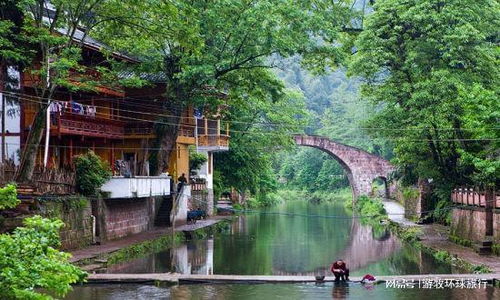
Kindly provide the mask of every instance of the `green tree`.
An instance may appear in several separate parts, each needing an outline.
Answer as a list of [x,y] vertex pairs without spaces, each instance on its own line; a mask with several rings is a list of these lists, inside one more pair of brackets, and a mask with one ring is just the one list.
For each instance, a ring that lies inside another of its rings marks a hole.
[[[8,6],[12,9],[7,20],[0,24],[0,31],[9,31],[10,35],[14,34],[12,46],[0,39],[0,53],[14,63],[20,64],[25,76],[33,78],[33,83],[31,87],[39,100],[37,112],[22,151],[20,168],[16,181],[27,182],[31,180],[36,160],[36,156],[45,126],[46,112],[55,92],[60,89],[75,90],[94,90],[99,83],[110,86],[128,84],[140,84],[140,80],[135,82],[133,78],[125,81],[118,78],[116,72],[111,72],[112,67],[119,66],[110,55],[105,55],[106,63],[99,61],[97,65],[89,65],[88,61],[84,61],[81,52],[84,42],[93,29],[114,18],[109,14],[116,10],[114,6],[119,5],[119,2],[108,0],[56,0],[52,1],[38,0],[24,0],[16,2],[17,7]],[[87,74],[88,68],[94,68],[101,73],[100,79]],[[79,80],[81,84],[74,84],[74,80]],[[101,51],[107,52],[105,48]]]
[[86,196],[94,196],[98,193],[99,189],[106,181],[110,179],[112,173],[108,165],[98,156],[92,151],[90,151],[86,154],[77,156],[74,161],[75,165],[76,173],[76,183],[77,191]]
[[207,156],[201,153],[197,153],[196,150],[190,147],[189,150],[189,167],[190,171],[195,171],[199,170],[202,165],[206,162],[207,162]]
[[[336,43],[336,38],[341,27],[349,21],[351,10],[348,2],[317,1],[302,0],[298,1],[286,0],[279,1],[263,0],[255,1],[241,0],[193,1],[166,1],[150,0],[143,2],[141,9],[125,10],[123,14],[134,20],[149,20],[140,24],[115,24],[102,31],[102,36],[112,44],[144,58],[146,63],[156,61],[156,69],[164,74],[167,87],[164,108],[168,113],[157,126],[157,139],[155,148],[162,148],[155,154],[157,174],[167,167],[169,156],[177,137],[181,112],[189,105],[202,106],[206,109],[212,109],[224,101],[207,91],[207,87],[212,87],[216,90],[230,90],[237,91],[237,85],[244,84],[253,85],[254,81],[263,82],[258,78],[249,78],[262,74],[251,70],[274,68],[277,55],[285,57],[300,53],[309,65],[318,65],[318,56],[334,65],[340,58],[340,52]],[[269,85],[275,81],[271,80],[264,84]],[[263,78],[273,79],[269,75]],[[237,104],[228,101],[231,106]],[[238,80],[245,76],[245,81]]]
[[219,179],[224,183],[217,183],[218,186],[233,187],[240,192],[248,191],[264,200],[265,195],[277,188],[276,174],[272,165],[274,155],[281,149],[292,146],[291,134],[301,130],[304,123],[303,115],[306,115],[302,95],[290,90],[283,90],[283,83],[275,77],[269,70],[255,69],[247,72],[258,72],[259,76],[250,73],[249,78],[239,77],[240,81],[251,80],[252,84],[244,83],[230,90],[230,96],[234,95],[234,100],[237,104],[231,106],[226,116],[229,121],[233,121],[231,131],[230,150],[226,152],[216,153],[215,158],[216,169],[220,172]]
[[499,110],[498,93],[498,28],[500,24],[500,8],[498,2],[489,0],[469,1],[452,0],[448,1],[409,1],[381,0],[375,2],[374,11],[365,21],[365,26],[356,43],[356,53],[353,57],[350,66],[350,73],[361,76],[364,80],[363,91],[365,96],[381,108],[369,122],[369,126],[382,128],[371,134],[394,140],[395,146],[396,163],[424,178],[433,178],[438,186],[448,189],[454,185],[471,183],[498,184],[499,175],[498,150],[499,131],[497,127]]
[[[17,227],[12,234],[0,234],[0,293],[3,299],[53,299],[49,296],[39,293],[34,289],[43,289],[54,293],[59,296],[64,296],[71,288],[71,284],[84,280],[86,273],[68,262],[70,255],[56,250],[60,245],[59,230],[64,225],[62,221],[45,219],[39,216],[35,216],[23,220],[25,227]],[[17,193],[14,185],[9,185],[0,189],[0,209],[15,207],[19,202],[16,197]]]
[[39,216],[24,219],[24,227],[17,227],[12,234],[0,234],[0,294],[7,299],[52,299],[52,297],[42,294],[34,289],[42,289],[54,293],[58,296],[64,296],[71,288],[71,284],[81,281],[85,278],[86,273],[82,271],[77,267],[68,262],[70,255],[56,249],[60,246],[59,235],[59,230],[63,225],[62,221],[45,219]]

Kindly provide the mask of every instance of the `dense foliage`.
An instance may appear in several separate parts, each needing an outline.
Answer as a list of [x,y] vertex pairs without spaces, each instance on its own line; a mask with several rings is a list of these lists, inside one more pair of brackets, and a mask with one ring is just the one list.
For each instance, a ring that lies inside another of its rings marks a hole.
[[[39,293],[34,289],[43,289],[62,297],[71,289],[71,284],[81,281],[85,278],[85,273],[68,262],[69,254],[56,250],[60,245],[59,230],[64,224],[59,220],[44,219],[39,215],[23,220],[25,227],[17,227],[12,234],[0,234],[0,294],[3,299],[51,299],[50,296]],[[11,208],[16,206],[18,202],[11,199],[17,194],[15,186],[9,185],[0,189],[0,209]]]
[[9,184],[4,187],[0,188],[0,210],[17,206],[20,202],[20,201],[17,197],[17,191],[16,186],[12,184]]
[[94,196],[98,194],[99,189],[112,175],[111,171],[106,163],[98,156],[92,151],[90,151],[86,154],[80,155],[76,157],[74,161],[76,172],[76,183],[77,191],[85,196]]
[[[99,36],[111,45],[143,59],[143,67],[149,67],[148,72],[159,72],[167,86],[165,93],[168,99],[163,106],[169,115],[161,117],[156,127],[157,137],[155,147],[161,149],[153,154],[153,167],[157,173],[167,166],[169,154],[177,137],[181,111],[189,105],[201,108],[209,115],[221,104],[238,106],[246,95],[242,93],[258,84],[274,93],[283,93],[280,89],[272,87],[276,80],[266,70],[275,67],[275,56],[288,57],[299,53],[309,65],[314,66],[329,64],[334,66],[342,57],[336,40],[343,25],[349,22],[352,11],[348,2],[335,2],[324,0],[317,1],[303,0],[285,0],[281,1],[267,0],[167,1],[149,0],[145,1],[121,1],[120,9],[114,11],[119,17],[101,27]],[[220,99],[217,95],[217,90],[230,90],[229,97]],[[140,24],[123,20],[148,20]],[[251,102],[255,97],[255,93],[245,101]]]
[[500,8],[498,2],[489,0],[469,1],[452,0],[448,1],[414,0],[408,1],[383,0],[375,2],[374,11],[365,21],[365,27],[356,42],[356,52],[350,64],[350,72],[363,78],[363,95],[382,108],[366,123],[371,127],[381,128],[371,134],[392,140],[395,145],[395,162],[402,167],[404,175],[414,175],[409,182],[414,184],[418,177],[433,179],[434,184],[446,195],[450,188],[458,184],[471,184],[498,185],[500,176],[499,143],[499,133],[498,123],[500,108],[499,96],[498,41],[498,30],[500,23]]
[[40,288],[54,293],[59,296],[66,294],[71,288],[71,284],[84,280],[85,273],[68,262],[70,255],[56,249],[60,246],[59,235],[59,230],[63,225],[62,221],[45,219],[39,216],[24,219],[24,227],[17,227],[12,234],[0,234],[0,294],[7,299],[51,299],[49,295],[44,295],[35,290]]
[[199,153],[197,153],[194,149],[190,148],[189,151],[189,170],[194,171],[195,171],[199,170],[202,165],[206,162],[207,162],[207,158],[206,155]]
[[232,120],[230,148],[228,152],[217,153],[215,158],[218,174],[215,178],[215,185],[220,188],[215,192],[222,192],[232,186],[242,193],[248,191],[265,204],[273,200],[268,198],[268,193],[277,190],[277,178],[272,164],[275,154],[281,149],[292,146],[291,135],[303,126],[305,120],[300,117],[306,115],[303,99],[300,94],[285,89],[282,82],[275,77],[269,70],[260,70],[259,80],[242,77],[241,81],[251,81],[236,88],[230,92],[236,99],[237,103],[229,108],[227,115],[228,120]]

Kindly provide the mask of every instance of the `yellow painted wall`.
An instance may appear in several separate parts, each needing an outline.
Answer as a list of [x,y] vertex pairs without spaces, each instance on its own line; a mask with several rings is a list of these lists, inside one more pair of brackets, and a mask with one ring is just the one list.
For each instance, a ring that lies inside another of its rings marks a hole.
[[170,156],[169,163],[169,167],[168,171],[171,176],[176,180],[183,172],[187,178],[189,175],[189,162],[188,145],[182,144],[177,143],[175,151],[172,151]]

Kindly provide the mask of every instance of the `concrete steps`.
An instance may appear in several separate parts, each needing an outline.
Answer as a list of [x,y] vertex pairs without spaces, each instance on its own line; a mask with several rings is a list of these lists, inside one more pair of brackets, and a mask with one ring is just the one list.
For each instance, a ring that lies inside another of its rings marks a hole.
[[493,237],[489,236],[487,236],[483,241],[474,244],[473,247],[478,254],[483,255],[488,255],[492,253]]
[[233,213],[233,209],[232,202],[228,199],[226,199],[222,198],[217,201],[216,208],[218,212],[219,215],[229,215]]
[[158,210],[155,220],[155,226],[162,227],[166,227],[170,226],[170,214],[172,207],[172,197],[174,196],[165,196]]

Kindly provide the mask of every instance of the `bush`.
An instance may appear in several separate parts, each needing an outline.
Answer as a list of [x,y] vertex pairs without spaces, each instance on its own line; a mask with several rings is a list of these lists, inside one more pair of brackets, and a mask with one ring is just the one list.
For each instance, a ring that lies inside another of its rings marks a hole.
[[4,187],[0,189],[0,210],[8,208],[16,207],[20,202],[20,201],[17,197],[17,193],[16,186],[13,184],[9,184]]
[[190,148],[189,151],[189,167],[190,171],[195,171],[199,170],[202,165],[206,162],[207,162],[207,158],[204,154],[195,152],[195,151]]
[[86,273],[68,262],[70,255],[55,249],[60,245],[59,230],[63,225],[63,221],[46,219],[39,216],[35,216],[24,220],[25,227],[17,227],[12,234],[0,234],[0,292],[2,298],[13,299],[53,299],[49,296],[40,293],[35,289],[42,289],[53,293],[58,296],[64,296],[71,288],[71,284],[84,280]]
[[96,196],[100,188],[105,182],[109,180],[112,174],[110,168],[100,158],[92,151],[90,151],[86,154],[77,156],[75,160],[76,174],[76,183],[77,191],[82,194],[86,196]]
[[386,218],[386,212],[383,204],[380,199],[372,198],[367,196],[363,195],[359,197],[354,205],[355,210],[363,217],[360,222],[373,224],[380,223],[381,220]]
[[446,225],[450,225],[451,223],[451,218],[452,212],[450,208],[451,204],[449,200],[444,199],[442,199],[438,201],[434,210],[431,214],[433,219],[437,222]]
[[450,254],[446,251],[442,250],[437,250],[433,255],[436,260],[443,262],[447,262],[450,258]]
[[412,243],[417,241],[420,240],[420,236],[424,234],[423,233],[421,229],[417,227],[408,227],[406,228],[402,228],[400,235],[400,238],[405,241]]

